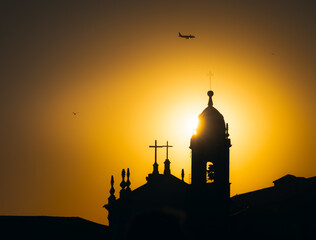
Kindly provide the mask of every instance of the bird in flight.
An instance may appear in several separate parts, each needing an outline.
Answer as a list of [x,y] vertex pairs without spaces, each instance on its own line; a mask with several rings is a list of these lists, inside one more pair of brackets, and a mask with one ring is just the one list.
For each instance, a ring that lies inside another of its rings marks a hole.
[[79,112],[72,112],[75,117]]
[[190,34],[191,35],[182,35],[179,31],[179,35],[177,35],[181,38],[190,39],[191,38],[195,38],[195,36]]

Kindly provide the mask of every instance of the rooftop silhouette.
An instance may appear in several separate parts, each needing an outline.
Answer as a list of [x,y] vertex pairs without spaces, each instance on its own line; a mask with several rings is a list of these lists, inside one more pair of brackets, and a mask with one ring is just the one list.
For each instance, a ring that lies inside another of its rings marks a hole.
[[[190,235],[203,237],[207,235],[210,229],[214,234],[219,232],[226,233],[229,225],[229,217],[230,207],[229,203],[230,195],[229,170],[229,149],[231,146],[228,131],[223,116],[214,108],[212,98],[214,94],[212,90],[208,92],[209,98],[208,105],[199,117],[200,122],[196,132],[191,139],[190,147],[192,151],[192,170],[191,168],[192,184],[184,182],[184,170],[177,170],[181,172],[182,180],[171,174],[171,170],[170,165],[172,161],[169,158],[168,153],[170,146],[167,140],[167,145],[159,145],[155,139],[155,145],[149,147],[156,149],[153,167],[153,172],[148,174],[146,178],[147,182],[143,185],[136,189],[127,191],[125,187],[125,169],[122,170],[122,177],[120,194],[120,198],[116,199],[113,187],[113,175],[111,178],[111,188],[108,203],[104,205],[108,212],[109,225],[113,239],[128,239],[137,232],[140,238],[139,228],[145,224],[152,222],[151,226],[161,226],[159,234],[147,235],[147,237],[175,237],[170,232],[170,225],[166,226],[155,218],[161,219],[161,221],[171,221],[179,236],[186,236]],[[157,149],[166,147],[166,158],[164,162],[164,169],[163,174],[159,174],[157,155]],[[207,173],[210,177],[210,173],[207,168],[208,162],[213,166],[212,173],[212,182],[207,182]],[[182,220],[178,222],[174,221],[174,213],[182,217]],[[149,233],[150,226],[142,228],[144,231]]]
[[[288,175],[274,181],[275,186],[260,190],[235,196],[230,199],[229,164],[229,150],[231,146],[228,130],[228,125],[225,121],[223,116],[214,106],[213,100],[214,92],[210,90],[207,94],[209,98],[208,105],[199,116],[199,123],[195,134],[191,136],[190,148],[192,152],[191,163],[191,173],[192,179],[190,184],[184,181],[184,169],[181,170],[181,180],[171,174],[171,161],[168,155],[169,145],[168,140],[166,145],[158,145],[157,141],[150,147],[155,149],[155,155],[153,167],[153,172],[148,174],[145,184],[133,190],[126,188],[125,175],[125,169],[122,170],[120,197],[117,199],[114,193],[114,176],[111,177],[110,197],[104,206],[108,211],[109,226],[112,239],[229,239],[233,238],[254,239],[284,239],[284,237],[298,239],[302,237],[310,238],[316,235],[314,226],[315,220],[309,221],[309,217],[315,216],[316,189],[315,178],[306,179]],[[166,156],[163,174],[160,173],[158,167],[157,150],[166,146]],[[303,229],[300,222],[305,223]],[[294,231],[292,224],[296,225]],[[290,230],[286,230],[289,226]]]
[[[41,239],[45,238],[68,239],[80,238],[121,240],[138,239],[233,239],[316,239],[316,177],[309,178],[299,177],[288,174],[274,181],[274,186],[230,197],[229,164],[230,159],[229,150],[232,145],[229,138],[228,125],[225,121],[223,116],[214,106],[213,101],[214,91],[208,91],[208,105],[199,116],[200,121],[195,134],[191,136],[190,148],[192,152],[191,163],[191,184],[184,181],[185,169],[171,170],[172,159],[169,159],[169,148],[173,147],[167,140],[166,145],[159,145],[156,139],[154,145],[148,146],[155,149],[153,170],[146,178],[146,183],[134,190],[130,188],[134,172],[128,168],[122,170],[119,180],[112,175],[110,181],[110,194],[106,203],[103,207],[108,211],[109,226],[94,223],[78,217],[20,216],[0,216],[1,235],[12,238],[24,238]],[[166,158],[164,162],[164,170],[160,173],[156,151],[161,148],[166,148]],[[115,195],[114,181],[120,181],[119,197]],[[181,180],[171,173],[176,171],[181,172]]]
[[0,227],[2,239],[84,239],[82,238],[91,239],[110,239],[110,236],[108,226],[103,225],[99,224],[77,217],[63,217],[41,216],[0,216]]

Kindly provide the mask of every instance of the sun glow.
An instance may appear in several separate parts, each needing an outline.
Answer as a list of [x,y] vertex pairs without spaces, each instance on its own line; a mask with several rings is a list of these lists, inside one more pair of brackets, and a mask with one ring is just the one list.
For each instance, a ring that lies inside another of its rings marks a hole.
[[199,122],[199,119],[195,117],[192,117],[188,118],[186,125],[186,128],[195,135],[196,134],[196,130]]

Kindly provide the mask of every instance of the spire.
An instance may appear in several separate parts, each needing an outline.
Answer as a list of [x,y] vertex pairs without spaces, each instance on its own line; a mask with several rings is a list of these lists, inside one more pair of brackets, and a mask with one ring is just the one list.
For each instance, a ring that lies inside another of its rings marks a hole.
[[207,91],[209,92],[207,93],[209,97],[208,107],[209,106],[213,106],[212,96],[214,95],[214,92],[210,90],[211,91]]
[[108,198],[108,202],[110,203],[116,200],[116,198],[114,194],[115,193],[114,184],[114,178],[112,174],[111,179],[111,184],[110,193],[110,197]]

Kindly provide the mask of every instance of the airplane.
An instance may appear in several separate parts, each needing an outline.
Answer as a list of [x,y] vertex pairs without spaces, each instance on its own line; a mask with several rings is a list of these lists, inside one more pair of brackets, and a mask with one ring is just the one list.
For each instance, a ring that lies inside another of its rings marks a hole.
[[191,35],[182,35],[179,31],[179,37],[182,38],[188,39],[193,38],[194,38],[196,37],[190,34]]

